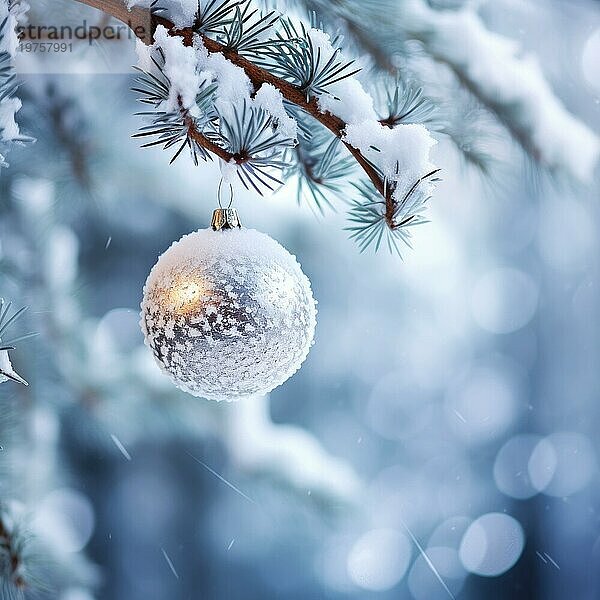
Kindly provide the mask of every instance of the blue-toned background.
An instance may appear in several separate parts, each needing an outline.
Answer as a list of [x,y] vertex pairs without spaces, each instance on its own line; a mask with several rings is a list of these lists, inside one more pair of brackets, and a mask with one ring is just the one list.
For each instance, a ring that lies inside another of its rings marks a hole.
[[[416,229],[402,260],[383,251],[363,254],[347,238],[345,209],[316,217],[308,205],[297,206],[293,184],[267,199],[237,191],[236,204],[245,225],[268,233],[295,254],[310,278],[319,309],[316,342],[303,368],[268,398],[222,405],[183,395],[162,376],[142,343],[138,312],[143,283],[156,258],[179,236],[209,224],[220,176],[215,163],[193,168],[186,158],[169,167],[166,152],[140,150],[130,136],[138,124],[130,74],[92,73],[89,64],[112,66],[109,50],[95,47],[79,55],[77,73],[22,73],[23,120],[38,143],[10,153],[11,167],[0,176],[0,295],[31,307],[20,328],[42,334],[20,345],[12,362],[30,382],[30,388],[1,387],[1,402],[15,417],[11,465],[17,472],[10,493],[25,498],[28,527],[50,540],[57,557],[77,574],[60,600],[409,599],[491,599],[590,600],[600,597],[600,443],[600,289],[598,183],[586,186],[553,179],[520,156],[509,138],[495,139],[488,151],[511,160],[487,176],[472,172],[443,138],[434,151],[444,176],[426,214],[431,222]],[[486,21],[537,54],[556,93],[593,130],[600,126],[600,14],[595,2],[525,2],[510,0],[486,7]],[[132,45],[123,45],[127,64],[136,61]]]

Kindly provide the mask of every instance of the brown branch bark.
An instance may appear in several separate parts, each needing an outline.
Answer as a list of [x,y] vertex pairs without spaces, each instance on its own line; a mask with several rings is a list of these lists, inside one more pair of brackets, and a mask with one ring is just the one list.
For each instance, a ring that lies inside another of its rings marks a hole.
[[186,111],[183,117],[184,123],[188,131],[188,137],[195,141],[196,143],[217,156],[227,163],[233,160],[237,160],[235,156],[209,139],[197,129],[195,121]]
[[[203,35],[202,41],[209,52],[223,54],[229,61],[243,69],[256,89],[268,82],[281,92],[285,99],[301,108],[341,139],[346,123],[336,116],[326,112],[321,112],[316,99],[307,99],[305,93],[297,87],[274,75],[216,41]],[[131,12],[126,9],[122,0],[75,0],[108,13],[129,26],[136,35],[146,43],[150,43],[157,26],[162,25],[173,35],[181,36],[184,44],[189,46],[193,44],[194,31],[190,28],[174,29],[173,23],[163,18],[151,14],[148,9],[134,8]],[[391,227],[393,223],[394,202],[391,189],[385,189],[384,183],[375,169],[359,150],[347,143],[343,142],[348,150],[362,168],[386,202],[386,220]],[[225,160],[222,155],[227,153],[214,144],[215,149],[208,147],[206,138],[192,127],[189,134],[198,143]]]

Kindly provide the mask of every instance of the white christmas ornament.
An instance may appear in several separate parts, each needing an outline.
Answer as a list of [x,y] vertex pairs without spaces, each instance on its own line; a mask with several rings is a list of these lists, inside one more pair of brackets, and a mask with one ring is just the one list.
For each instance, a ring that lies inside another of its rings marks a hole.
[[145,339],[161,369],[169,375],[177,387],[193,395],[215,400],[235,400],[255,394],[266,394],[284,382],[297,371],[305,359],[313,342],[316,319],[316,308],[309,281],[292,255],[272,238],[255,230],[240,228],[236,212],[231,209],[218,209],[213,216],[213,228],[200,230],[185,236],[171,246],[159,259],[147,279],[142,305],[141,324]]

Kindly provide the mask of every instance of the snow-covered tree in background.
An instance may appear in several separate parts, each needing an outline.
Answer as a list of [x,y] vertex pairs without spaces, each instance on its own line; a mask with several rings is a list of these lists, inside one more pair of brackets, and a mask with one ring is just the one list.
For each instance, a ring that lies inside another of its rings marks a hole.
[[[92,266],[90,240],[103,236],[104,249],[111,250],[112,230],[143,245],[144,219],[169,219],[173,231],[171,180],[205,160],[218,176],[257,195],[278,190],[282,184],[296,188],[298,201],[323,212],[348,200],[350,234],[362,248],[385,246],[402,253],[412,226],[425,222],[424,211],[437,183],[440,148],[454,148],[466,164],[493,182],[518,173],[517,146],[526,158],[528,169],[577,187],[591,182],[600,149],[597,135],[570,113],[552,91],[534,57],[523,56],[518,43],[487,28],[478,2],[318,0],[252,2],[229,0],[157,1],[79,0],[153,34],[137,42],[138,73],[134,82],[112,82],[92,95],[85,85],[71,86],[60,76],[38,74],[18,90],[13,61],[18,43],[15,30],[27,17],[44,22],[95,14],[76,1],[3,2],[0,6],[0,193],[0,296],[6,299],[0,314],[0,446],[0,574],[2,599],[31,595],[68,600],[88,599],[103,577],[82,554],[94,524],[91,509],[73,472],[79,454],[130,460],[144,440],[219,440],[238,473],[307,500],[325,515],[341,505],[358,514],[377,511],[380,490],[366,489],[357,467],[330,454],[308,429],[272,422],[267,398],[257,398],[227,411],[186,397],[168,384],[154,366],[147,352],[124,333],[132,315],[114,310],[111,292],[85,288],[108,276]],[[415,542],[413,574],[423,568],[434,575],[435,593],[454,593],[462,582],[451,561],[425,553],[411,532],[424,521],[430,530],[436,524],[415,510],[400,520],[403,538],[377,532],[377,546],[398,553],[403,539]],[[144,105],[138,139],[170,151],[166,158],[132,150],[126,141],[135,99],[122,93],[128,84]],[[366,589],[377,589],[378,581],[370,582],[367,552],[373,542],[367,535],[355,545],[348,559],[355,582],[366,571]],[[489,473],[473,475],[472,490],[461,509],[479,503]],[[124,205],[133,172],[138,176],[131,209]],[[31,308],[11,321],[8,301]],[[459,473],[444,492],[464,493]],[[132,215],[147,194],[152,199],[145,213]],[[219,474],[189,451],[210,476]],[[116,273],[113,291],[129,279]],[[68,449],[61,445],[59,431],[70,439]],[[311,239],[318,240],[318,222]],[[166,563],[176,571],[165,550]]]

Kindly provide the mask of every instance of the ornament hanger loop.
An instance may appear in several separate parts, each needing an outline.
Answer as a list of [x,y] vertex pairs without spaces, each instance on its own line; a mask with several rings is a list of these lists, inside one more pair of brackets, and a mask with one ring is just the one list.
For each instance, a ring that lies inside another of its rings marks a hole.
[[[218,200],[219,208],[223,209],[222,202],[222,194],[223,178],[221,178],[218,188]],[[230,194],[229,203],[227,209],[231,209],[235,196],[234,189],[231,183],[229,185]]]
[[237,228],[241,228],[240,220],[237,211],[232,206],[234,199],[234,190],[232,184],[229,184],[230,197],[228,207],[223,209],[222,200],[222,195],[223,179],[221,178],[218,188],[218,203],[219,207],[213,213],[211,226],[214,231],[227,230]]

